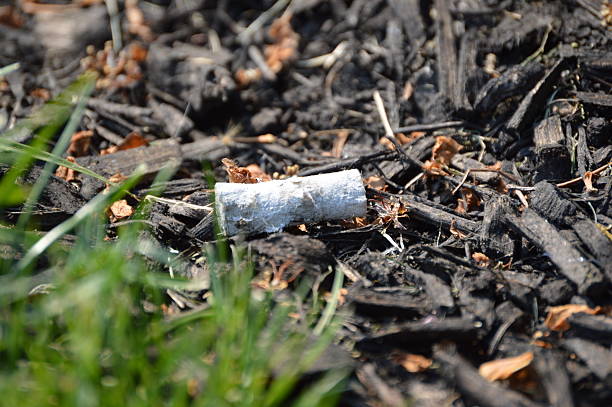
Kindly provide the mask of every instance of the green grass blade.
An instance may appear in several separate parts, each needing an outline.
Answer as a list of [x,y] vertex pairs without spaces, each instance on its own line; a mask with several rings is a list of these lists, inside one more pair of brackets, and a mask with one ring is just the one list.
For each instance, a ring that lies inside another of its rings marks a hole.
[[[59,158],[64,154],[70,143],[72,136],[78,127],[85,110],[87,100],[94,88],[95,81],[92,80],[85,82],[76,107],[73,112],[67,124],[64,128],[50,156]],[[27,224],[31,216],[31,211],[38,200],[48,181],[58,164],[51,161],[47,161],[40,176],[34,185],[24,205],[23,212],[18,221],[17,227],[22,230]]]
[[12,152],[19,154],[26,154],[35,159],[51,163],[69,168],[81,173],[92,177],[106,183],[110,182],[104,177],[78,164],[74,163],[45,151],[40,150],[30,146],[12,141],[0,138],[0,150]]
[[327,304],[320,319],[312,332],[316,335],[321,335],[324,330],[329,324],[332,320],[336,310],[340,296],[340,289],[342,288],[343,280],[344,276],[341,269],[337,268],[335,272],[334,279],[332,287],[331,298]]
[[18,63],[13,63],[0,68],[0,77],[8,74],[19,69],[20,68],[20,64]]

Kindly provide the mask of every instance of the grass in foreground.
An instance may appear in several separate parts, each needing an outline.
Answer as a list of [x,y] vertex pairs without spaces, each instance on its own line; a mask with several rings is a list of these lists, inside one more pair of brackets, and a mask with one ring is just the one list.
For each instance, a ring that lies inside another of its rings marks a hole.
[[[105,208],[136,182],[134,177],[108,195],[98,196],[71,218],[44,235],[28,231],[29,215],[24,213],[17,227],[0,222],[0,392],[2,405],[113,406],[119,405],[140,406],[334,406],[346,375],[346,371],[332,371],[309,387],[298,391],[295,386],[304,371],[331,341],[335,328],[333,300],[320,318],[316,309],[300,324],[288,316],[295,311],[295,301],[276,302],[270,293],[253,291],[251,284],[253,269],[248,257],[240,248],[210,247],[204,252],[212,282],[210,303],[198,310],[172,315],[163,312],[166,301],[165,288],[183,288],[187,282],[170,278],[165,271],[169,267],[180,267],[167,252],[151,243],[135,225],[124,228],[115,242],[105,242]],[[28,190],[15,184],[16,177],[36,160],[47,161],[42,178],[51,174],[57,164],[66,164],[60,158],[63,145],[80,119],[78,108],[91,90],[86,80],[69,90],[80,95],[69,104],[61,104],[63,121],[68,120],[52,154],[46,153],[44,147],[62,126],[55,116],[46,118],[52,126],[32,128],[38,135],[29,146],[8,142],[5,135],[0,135],[0,164],[10,168],[0,180],[0,220],[8,208],[24,202],[28,208],[36,204],[43,183]],[[74,233],[74,240],[68,244],[60,239],[68,233]],[[66,113],[67,108],[73,111],[71,121]]]

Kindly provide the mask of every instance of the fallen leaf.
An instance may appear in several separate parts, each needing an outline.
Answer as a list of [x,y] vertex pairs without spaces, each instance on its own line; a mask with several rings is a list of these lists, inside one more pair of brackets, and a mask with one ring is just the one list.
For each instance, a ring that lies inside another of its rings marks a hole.
[[585,185],[587,192],[596,192],[598,188],[594,188],[592,182],[593,172],[589,171],[586,171],[583,177],[583,181]]
[[466,213],[476,209],[481,205],[481,201],[474,191],[469,188],[461,188],[463,198],[458,199],[458,205],[455,211],[462,213]]
[[426,134],[425,132],[415,131],[408,134],[410,135],[406,135],[403,133],[399,133],[395,134],[396,139],[398,140],[401,145],[403,145],[411,142],[421,137]]
[[334,140],[332,150],[331,152],[333,157],[340,158],[342,155],[343,148],[347,141],[350,134],[350,131],[344,129],[337,132],[336,137]]
[[232,160],[227,158],[223,158],[222,162],[228,174],[229,182],[232,183],[257,183],[259,182],[255,176],[248,169],[244,167],[240,167]]
[[497,161],[495,164],[491,165],[485,166],[485,168],[490,169],[494,171],[498,171],[501,170],[502,164],[500,161]]
[[257,164],[249,164],[246,168],[250,173],[251,175],[257,179],[257,182],[264,182],[271,181],[272,179],[269,175],[262,170]]
[[340,220],[341,225],[346,228],[349,229],[354,229],[362,227],[367,226],[367,222],[365,217],[353,217],[355,218]]
[[476,252],[472,254],[472,259],[475,260],[478,265],[482,267],[488,267],[490,264],[490,259],[485,254],[478,252]]
[[504,194],[508,193],[509,190],[505,181],[500,177],[496,180],[495,188],[497,192]]
[[153,34],[151,28],[146,24],[143,12],[138,5],[138,0],[125,0],[125,14],[127,19],[129,32],[142,38],[145,42],[149,42],[153,40]]
[[134,214],[134,210],[127,202],[127,200],[118,200],[111,205],[107,211],[110,221],[114,223],[122,219],[127,218]]
[[412,96],[414,91],[414,87],[413,86],[410,82],[406,82],[403,89],[401,98],[404,102],[405,101],[409,100]]
[[30,96],[35,97],[33,98],[39,99],[43,101],[47,101],[51,99],[51,94],[49,90],[44,88],[35,88],[30,92]]
[[[75,171],[72,169],[63,166],[59,166],[56,170],[55,172],[55,176],[56,176],[63,179],[68,182],[72,182],[72,181],[76,180]],[[76,163],[75,157],[71,156],[67,156],[66,160],[73,163]]]
[[443,170],[442,166],[439,162],[427,160],[423,165],[422,168],[426,173],[427,176],[444,176],[449,174]]
[[106,193],[110,191],[111,185],[111,184],[115,184],[120,183],[128,179],[129,178],[120,173],[117,173],[113,175],[108,179],[109,183],[106,186],[103,192]]
[[384,191],[388,188],[383,178],[378,176],[371,176],[364,179],[365,184],[369,187],[373,189]]
[[290,21],[292,17],[290,13],[286,13],[274,20],[270,27],[268,34],[274,41],[274,43],[265,47],[264,52],[266,59],[266,63],[271,70],[276,73],[280,72],[288,63],[297,57],[297,49],[299,42],[299,35],[292,29]]
[[240,68],[242,69],[238,69],[234,75],[235,80],[240,87],[245,87],[249,85],[254,82],[256,82],[260,80],[262,76],[261,70],[258,68],[244,69]]
[[575,313],[586,313],[592,315],[600,313],[602,309],[598,306],[594,308],[594,309],[582,304],[567,304],[548,308],[548,312],[544,324],[550,329],[554,331],[566,331],[571,327],[567,321],[569,317]]
[[452,157],[464,147],[458,143],[453,139],[449,137],[443,136],[437,136],[435,144],[432,150],[432,160],[436,161],[443,165],[447,165],[450,164]]
[[96,88],[101,89],[109,89],[113,90],[132,86],[143,78],[143,74],[140,65],[143,61],[141,52],[136,49],[131,45],[117,52],[113,49],[113,45],[111,41],[107,41],[102,50],[97,50],[92,44],[86,48],[87,56],[80,60],[82,68],[86,71],[94,72],[98,74],[98,78],[96,82]]
[[410,373],[416,373],[424,371],[428,369],[432,364],[432,360],[428,358],[417,354],[401,353],[393,356],[393,360],[400,365]]
[[0,6],[0,24],[14,28],[20,28],[24,22],[24,18],[20,14],[15,6],[11,5],[4,6]]
[[455,223],[456,223],[454,219],[451,222],[450,229],[450,233],[458,239],[463,239],[467,237],[468,236],[457,229]]
[[91,139],[93,136],[93,131],[89,130],[85,130],[76,133],[72,136],[70,144],[67,151],[68,154],[74,157],[80,157],[85,156],[89,154],[89,150],[91,143]]
[[100,154],[103,155],[111,154],[116,152],[135,148],[148,145],[148,143],[140,133],[136,132],[130,132],[119,146],[112,146],[106,149],[102,150]]
[[387,148],[387,149],[391,150],[395,150],[395,145],[388,139],[384,137],[382,137],[379,139],[379,143]]
[[479,370],[480,375],[489,381],[505,380],[530,365],[533,360],[534,356],[532,352],[526,352],[515,357],[505,358],[486,362],[480,365]]

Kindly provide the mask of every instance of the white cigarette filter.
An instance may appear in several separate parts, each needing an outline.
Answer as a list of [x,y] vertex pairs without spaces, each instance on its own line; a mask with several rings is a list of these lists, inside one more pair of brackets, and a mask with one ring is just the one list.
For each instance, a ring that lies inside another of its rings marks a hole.
[[305,177],[296,177],[253,184],[227,183],[217,183],[215,189],[216,209],[221,228],[226,235],[234,235],[241,232],[247,234],[278,232],[291,223],[301,223],[348,218],[366,215],[366,200],[365,191],[359,170],[350,170]]

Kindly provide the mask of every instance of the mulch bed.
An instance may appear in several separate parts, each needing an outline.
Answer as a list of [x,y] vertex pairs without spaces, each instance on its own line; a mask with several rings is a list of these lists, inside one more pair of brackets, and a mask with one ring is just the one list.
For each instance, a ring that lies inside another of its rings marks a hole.
[[[612,230],[612,121],[612,4],[599,0],[548,1],[340,0],[249,1],[127,2],[111,20],[125,34],[121,45],[115,40],[103,2],[28,2],[0,7],[0,67],[19,61],[22,67],[0,81],[0,115],[4,130],[39,107],[87,69],[100,73],[95,89],[67,155],[103,176],[120,179],[145,162],[148,176],[134,193],[141,199],[151,191],[150,179],[170,162],[178,169],[159,199],[153,201],[147,224],[151,234],[164,247],[179,250],[189,276],[203,279],[207,271],[197,254],[204,243],[215,239],[212,219],[205,207],[211,198],[202,162],[211,162],[217,180],[228,179],[220,159],[230,158],[253,173],[279,179],[291,175],[311,175],[358,167],[367,185],[368,217],[344,221],[292,226],[280,234],[247,237],[260,273],[257,284],[270,289],[290,289],[307,275],[324,291],[329,290],[328,270],[341,268],[346,276],[341,310],[347,317],[334,346],[317,370],[350,363],[356,368],[341,402],[347,406],[400,406],[410,398],[415,406],[604,406],[612,402]],[[49,230],[70,216],[104,188],[103,182],[63,171],[52,178],[34,212],[40,231]],[[204,292],[169,292],[169,303],[179,311],[201,306]],[[127,221],[136,200],[132,197],[110,209],[109,237]],[[33,183],[41,169],[36,167],[20,181]],[[30,142],[29,132],[17,134],[15,141]],[[380,92],[384,110],[377,108],[373,93]],[[14,221],[15,210],[4,219]]]

